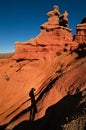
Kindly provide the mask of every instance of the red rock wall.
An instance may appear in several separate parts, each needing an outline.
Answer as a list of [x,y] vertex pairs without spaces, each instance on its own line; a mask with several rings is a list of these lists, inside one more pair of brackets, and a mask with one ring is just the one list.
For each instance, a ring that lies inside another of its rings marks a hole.
[[[51,55],[52,56],[56,54],[56,52],[64,50],[64,47],[66,43],[68,44],[72,43],[72,45],[73,47],[72,38],[71,31],[67,30],[69,29],[63,28],[62,27],[60,28],[46,31],[48,30],[45,29],[41,30],[41,32],[37,37],[26,42],[20,43],[16,43],[15,46],[16,51],[15,52],[15,56],[14,54],[13,59],[36,59],[44,57],[48,55]],[[71,46],[71,45],[69,46],[68,46],[67,50],[70,50]]]

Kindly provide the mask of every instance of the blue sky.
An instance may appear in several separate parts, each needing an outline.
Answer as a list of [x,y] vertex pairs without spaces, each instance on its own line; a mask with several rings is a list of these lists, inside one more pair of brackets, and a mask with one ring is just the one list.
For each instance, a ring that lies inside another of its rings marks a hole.
[[53,6],[58,4],[60,13],[63,13],[66,9],[69,13],[69,17],[68,15],[69,21],[69,26],[72,30],[74,35],[75,31],[76,25],[77,24],[81,22],[82,18],[86,16],[86,0],[0,0],[0,53],[12,52],[16,50],[15,49],[14,45],[15,41],[23,41],[30,40],[28,39],[35,37],[38,33],[39,35],[40,29],[40,25],[47,21],[48,17],[47,18],[46,14],[48,11],[53,10]]

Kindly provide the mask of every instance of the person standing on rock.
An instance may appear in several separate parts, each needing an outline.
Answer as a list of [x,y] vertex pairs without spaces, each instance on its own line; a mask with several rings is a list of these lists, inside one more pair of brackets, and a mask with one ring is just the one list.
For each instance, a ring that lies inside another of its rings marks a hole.
[[31,104],[30,117],[30,121],[34,121],[35,113],[37,113],[37,109],[36,105],[35,96],[34,94],[35,88],[31,88],[30,93],[29,91],[29,95],[31,99]]

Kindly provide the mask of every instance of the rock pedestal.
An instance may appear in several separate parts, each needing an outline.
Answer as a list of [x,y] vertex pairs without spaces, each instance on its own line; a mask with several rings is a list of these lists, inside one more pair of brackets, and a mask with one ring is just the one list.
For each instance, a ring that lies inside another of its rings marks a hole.
[[59,25],[59,16],[60,14],[58,6],[55,5],[54,8],[54,10],[47,13],[47,16],[49,16],[48,23],[48,24],[53,25]]

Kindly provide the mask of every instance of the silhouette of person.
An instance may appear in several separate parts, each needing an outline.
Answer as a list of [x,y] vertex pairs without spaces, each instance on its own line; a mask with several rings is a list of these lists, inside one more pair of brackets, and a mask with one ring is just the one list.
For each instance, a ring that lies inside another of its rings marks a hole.
[[34,94],[35,88],[32,88],[29,93],[29,95],[31,99],[31,104],[30,117],[30,121],[34,121],[35,113],[37,113],[37,109],[36,105],[35,96]]

